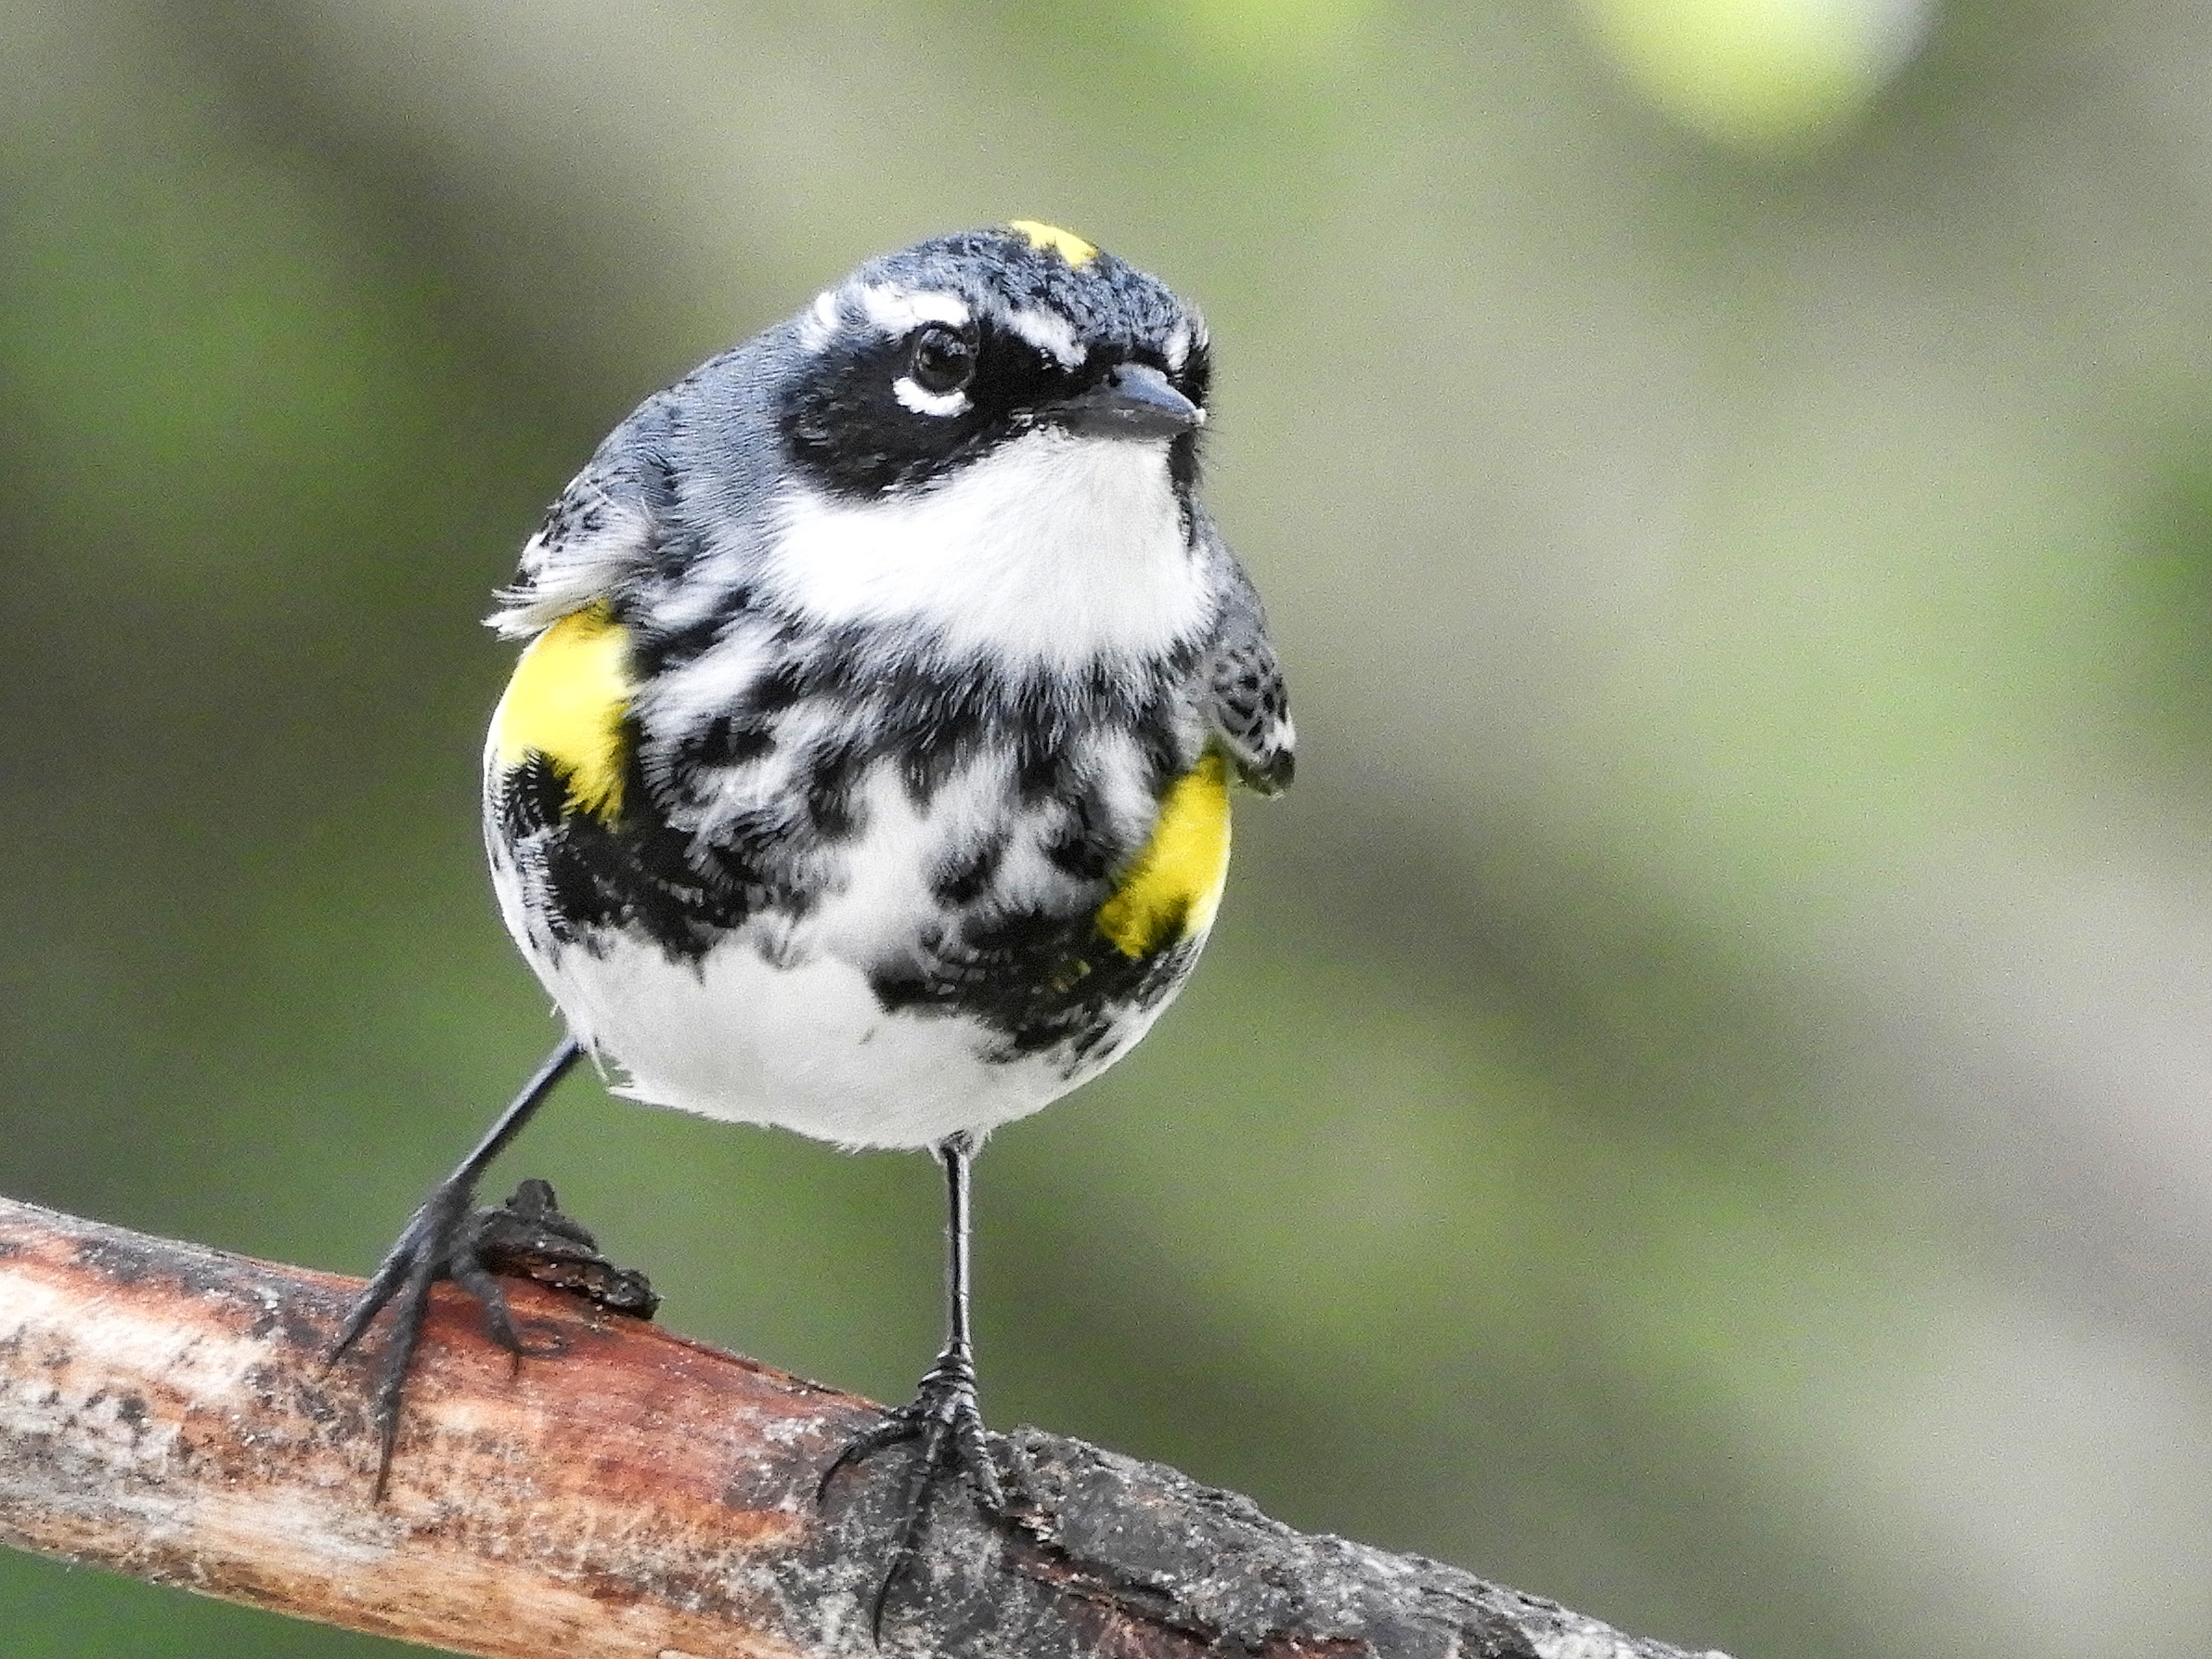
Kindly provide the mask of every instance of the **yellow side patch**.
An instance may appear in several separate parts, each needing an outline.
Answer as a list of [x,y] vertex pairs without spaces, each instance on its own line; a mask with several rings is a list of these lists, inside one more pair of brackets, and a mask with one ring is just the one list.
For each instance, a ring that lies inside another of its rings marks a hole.
[[1055,251],[1071,268],[1080,268],[1097,257],[1099,251],[1095,245],[1068,230],[1036,220],[1017,219],[1009,222],[1007,227],[1026,238],[1035,251]]
[[557,620],[525,648],[493,719],[495,752],[501,768],[516,767],[533,755],[541,755],[555,766],[576,808],[611,823],[622,806],[625,756],[622,727],[630,692],[627,672],[627,635],[603,606],[595,605]]
[[1168,791],[1152,835],[1117,890],[1095,914],[1100,930],[1125,954],[1134,959],[1160,949],[1180,938],[1201,933],[1210,926],[1224,885],[1230,852],[1230,818],[1225,763],[1221,755],[1209,754]]

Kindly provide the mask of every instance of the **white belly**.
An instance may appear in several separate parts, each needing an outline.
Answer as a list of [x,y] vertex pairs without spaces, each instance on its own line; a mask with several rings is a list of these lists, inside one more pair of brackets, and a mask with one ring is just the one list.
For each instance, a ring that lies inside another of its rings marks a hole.
[[[827,955],[789,966],[771,966],[744,936],[729,940],[693,966],[672,961],[651,942],[617,938],[603,956],[573,947],[537,966],[578,1037],[627,1074],[616,1092],[640,1101],[731,1121],[785,1127],[847,1147],[914,1147],[934,1145],[959,1132],[981,1133],[1043,1108],[1099,1068],[1071,1077],[1047,1056],[984,1059],[990,1034],[965,1019],[883,1010],[860,969]],[[1112,1045],[1117,1054],[1141,1034],[1141,1027]]]

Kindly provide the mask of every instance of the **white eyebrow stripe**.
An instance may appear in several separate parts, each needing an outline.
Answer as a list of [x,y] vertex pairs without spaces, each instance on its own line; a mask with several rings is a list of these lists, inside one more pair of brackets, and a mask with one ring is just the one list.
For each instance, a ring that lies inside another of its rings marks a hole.
[[1087,356],[1087,348],[1076,338],[1072,325],[1061,315],[1032,305],[1011,313],[1005,318],[1008,328],[1027,343],[1069,368],[1080,366]]
[[939,291],[916,291],[881,283],[864,285],[857,292],[860,308],[871,323],[893,338],[905,335],[925,322],[938,322],[959,327],[968,324],[971,315],[967,302],[957,294]]
[[836,290],[825,290],[817,296],[808,311],[800,316],[798,330],[800,345],[808,352],[820,352],[834,337],[840,320]]
[[1186,363],[1192,343],[1191,332],[1187,325],[1179,324],[1170,336],[1166,345],[1165,359],[1171,372],[1180,372]]

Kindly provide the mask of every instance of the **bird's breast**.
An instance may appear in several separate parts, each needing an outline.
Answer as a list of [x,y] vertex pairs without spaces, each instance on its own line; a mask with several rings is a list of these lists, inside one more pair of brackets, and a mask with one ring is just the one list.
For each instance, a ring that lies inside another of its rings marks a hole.
[[1060,1052],[1083,1064],[1179,984],[1211,922],[1225,877],[1230,838],[1225,761],[1205,747],[1177,666],[1166,661],[1133,678],[1081,674],[1052,699],[974,667],[951,671],[883,656],[858,660],[835,630],[796,630],[767,616],[737,616],[701,655],[642,673],[636,631],[594,606],[555,622],[524,653],[496,718],[487,756],[487,827],[511,871],[511,927],[545,957],[648,945],[680,967],[741,950],[792,967],[838,961],[860,975],[888,1016],[962,1015],[1011,1055]]

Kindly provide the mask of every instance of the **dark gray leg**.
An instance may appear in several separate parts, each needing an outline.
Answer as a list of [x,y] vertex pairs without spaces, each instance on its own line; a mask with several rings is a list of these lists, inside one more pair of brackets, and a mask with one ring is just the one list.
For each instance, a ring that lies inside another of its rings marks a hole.
[[838,1471],[892,1445],[914,1439],[922,1443],[907,1477],[898,1535],[872,1608],[872,1630],[879,1643],[885,1604],[894,1582],[918,1560],[928,1504],[936,1487],[948,1478],[964,1478],[985,1510],[996,1515],[1003,1509],[1003,1497],[979,1412],[971,1319],[971,1272],[970,1169],[975,1148],[970,1137],[957,1136],[934,1148],[946,1174],[949,1213],[947,1343],[921,1382],[915,1399],[850,1442],[822,1474],[819,1491],[823,1493]]
[[439,1278],[451,1278],[483,1303],[486,1331],[511,1352],[521,1354],[523,1346],[498,1285],[483,1262],[479,1248],[488,1212],[472,1209],[475,1187],[485,1170],[524,1125],[581,1056],[581,1046],[571,1037],[558,1045],[475,1147],[421,1203],[349,1312],[331,1353],[333,1362],[349,1351],[387,1303],[395,1306],[393,1328],[377,1367],[372,1416],[381,1440],[374,1496],[381,1500],[388,1482],[407,1375],[420,1339],[431,1288]]

